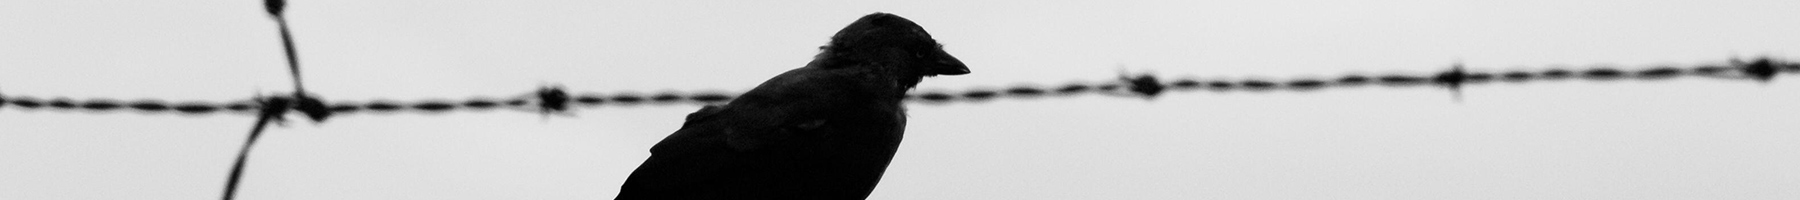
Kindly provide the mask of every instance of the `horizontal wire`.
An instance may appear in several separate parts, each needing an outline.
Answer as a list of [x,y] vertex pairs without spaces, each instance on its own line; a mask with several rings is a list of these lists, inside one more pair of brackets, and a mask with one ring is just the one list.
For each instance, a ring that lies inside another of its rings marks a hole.
[[[915,91],[904,96],[902,100],[931,104],[988,101],[1001,98],[1031,99],[1052,96],[1067,96],[1087,94],[1106,94],[1111,96],[1153,98],[1171,91],[1271,91],[1282,90],[1302,92],[1339,88],[1374,86],[1399,87],[1436,86],[1457,92],[1465,85],[1477,84],[1575,80],[1596,81],[1634,80],[1649,81],[1668,80],[1681,77],[1701,77],[1739,80],[1770,81],[1777,76],[1800,73],[1800,64],[1763,57],[1746,62],[1734,59],[1728,64],[1705,64],[1686,67],[1658,66],[1632,70],[1603,67],[1580,69],[1509,70],[1497,72],[1466,71],[1460,63],[1445,71],[1429,75],[1408,75],[1402,74],[1370,75],[1352,74],[1329,78],[1300,78],[1284,80],[1254,79],[1205,79],[1185,78],[1163,81],[1151,74],[1123,75],[1116,80],[1097,83],[1069,83],[1056,86],[1038,86],[1030,84],[994,89],[980,88],[957,91]],[[435,113],[505,109],[540,112],[545,114],[567,112],[571,105],[592,106],[674,105],[682,103],[705,104],[721,104],[732,100],[737,94],[724,92],[700,92],[694,93],[666,92],[650,94],[624,93],[605,95],[594,93],[570,94],[559,86],[546,86],[535,92],[504,99],[478,97],[461,100],[428,100],[407,102],[383,100],[355,102],[319,103],[315,94],[296,99],[290,96],[257,97],[253,99],[221,103],[200,101],[173,102],[157,99],[122,101],[111,99],[76,100],[68,98],[41,99],[29,96],[8,96],[0,93],[0,108],[15,107],[22,109],[76,110],[104,113],[127,110],[142,113],[176,113],[190,115],[225,113],[245,114],[259,112],[269,98],[286,98],[293,102],[280,105],[304,113],[319,121],[332,114],[412,112]]]

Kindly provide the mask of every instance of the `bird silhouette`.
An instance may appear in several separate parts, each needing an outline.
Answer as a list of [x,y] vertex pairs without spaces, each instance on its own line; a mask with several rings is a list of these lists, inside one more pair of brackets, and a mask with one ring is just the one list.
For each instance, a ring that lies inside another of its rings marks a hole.
[[779,74],[724,105],[704,107],[688,115],[682,127],[651,148],[652,155],[634,171],[621,187],[619,199],[864,199],[873,191],[901,143],[906,121],[902,98],[926,76],[969,74],[969,70],[962,62],[947,53],[924,29],[908,19],[888,13],[874,13],[860,18],[835,34],[814,60],[802,67]]

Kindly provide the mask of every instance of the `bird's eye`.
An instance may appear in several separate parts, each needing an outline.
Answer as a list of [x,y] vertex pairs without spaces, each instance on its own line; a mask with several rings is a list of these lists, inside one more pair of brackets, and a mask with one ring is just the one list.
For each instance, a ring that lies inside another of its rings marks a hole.
[[914,56],[916,58],[923,58],[926,56],[922,54],[915,53]]

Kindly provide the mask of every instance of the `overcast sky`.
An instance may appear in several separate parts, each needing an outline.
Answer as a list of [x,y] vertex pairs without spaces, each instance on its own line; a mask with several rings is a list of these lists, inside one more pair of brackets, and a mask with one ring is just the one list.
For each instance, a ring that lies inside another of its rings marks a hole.
[[[1599,64],[1638,70],[1651,65],[1715,63],[1734,56],[1800,57],[1800,1],[1579,1],[1557,0],[1485,1],[1051,1],[745,1],[632,3],[616,1],[293,1],[287,14],[297,43],[307,89],[333,101],[457,99],[519,95],[545,84],[559,84],[577,92],[742,91],[782,71],[802,66],[834,32],[866,13],[891,12],[918,22],[972,69],[973,74],[926,79],[922,91],[1107,80],[1122,69],[1201,78],[1267,78],[1328,77],[1347,73],[1434,72],[1459,61],[1474,70],[1577,68]],[[1800,90],[1800,82],[1787,75],[1767,84],[1694,78],[1660,81],[1557,81],[1469,86],[1459,100],[1442,89],[1369,87],[1302,92],[1177,92],[1152,100],[1096,96],[910,106],[907,140],[871,199],[1800,199]],[[238,199],[610,199],[629,172],[648,156],[647,148],[676,129],[695,105],[584,108],[565,118],[510,111],[344,115],[323,123],[295,121],[268,129],[253,153]],[[224,102],[292,89],[275,25],[257,1],[113,1],[62,0],[58,1],[0,1],[0,94],[29,96]],[[235,154],[255,119],[248,115],[102,114],[9,108],[0,109],[0,199],[217,199]]]

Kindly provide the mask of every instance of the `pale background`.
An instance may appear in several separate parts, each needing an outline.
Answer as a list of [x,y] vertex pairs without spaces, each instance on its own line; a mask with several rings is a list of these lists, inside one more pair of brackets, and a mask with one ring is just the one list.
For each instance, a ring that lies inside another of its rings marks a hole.
[[[975,72],[971,75],[928,79],[920,88],[945,90],[1107,79],[1122,69],[1211,78],[1263,78],[1326,77],[1352,72],[1434,72],[1460,60],[1475,69],[1535,69],[1551,66],[1690,64],[1721,61],[1732,56],[1800,56],[1800,1],[1271,1],[1066,2],[1056,1],[785,1],[661,1],[647,4],[603,1],[294,1],[288,8],[308,89],[332,100],[419,100],[516,95],[553,82],[580,92],[744,90],[779,72],[805,64],[830,35],[864,13],[893,12],[920,23]],[[1692,78],[1667,81],[1558,81],[1471,86],[1459,102],[1440,89],[1375,87],[1304,92],[1175,93],[1152,101],[1099,96],[911,106],[906,142],[872,199],[1800,199],[1800,83],[1787,76],[1767,84]],[[545,117],[523,111],[343,115],[321,124],[299,121],[269,128],[253,155],[239,199],[608,199],[654,143],[675,129],[694,105],[583,108],[572,117]],[[227,101],[291,90],[275,26],[258,1],[14,1],[0,1],[0,93],[44,97]],[[197,116],[67,112],[0,109],[0,199],[213,199],[220,195],[231,161],[255,118],[248,115]]]

